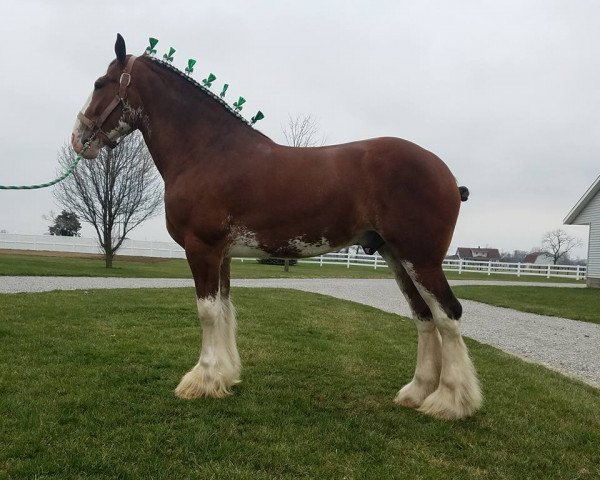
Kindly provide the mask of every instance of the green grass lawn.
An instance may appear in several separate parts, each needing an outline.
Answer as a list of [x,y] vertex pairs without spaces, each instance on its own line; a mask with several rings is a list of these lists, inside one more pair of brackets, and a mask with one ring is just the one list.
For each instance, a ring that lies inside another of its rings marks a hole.
[[358,478],[387,479],[589,479],[600,477],[600,391],[473,341],[467,341],[481,378],[486,399],[482,411],[462,422],[440,422],[391,403],[398,388],[412,377],[417,342],[413,325],[404,319],[372,308],[319,295],[283,290],[234,289],[239,319],[239,345],[243,363],[242,382],[231,398],[181,401],[172,394],[181,376],[197,361],[200,335],[193,289],[60,292],[0,295],[0,478],[64,479],[68,478],[239,479]]
[[495,286],[484,286],[475,285],[471,286],[459,286],[453,287],[453,291],[458,297],[503,307],[529,312],[591,322],[600,324],[600,289],[591,289],[543,287]]
[[[124,260],[117,258],[114,263],[114,267],[110,269],[105,268],[103,260],[95,258],[0,254],[0,275],[84,276],[150,277],[155,278],[192,278],[186,259],[149,259],[139,258],[134,260],[128,259]],[[232,276],[236,278],[304,278],[327,277],[370,278],[393,278],[387,268],[381,268],[375,269],[362,267],[328,266],[321,267],[313,264],[300,264],[290,267],[290,272],[285,272],[282,266],[264,265],[259,264],[254,260],[250,259],[243,262],[237,260],[232,263]]]
[[[186,260],[181,259],[156,259],[152,258],[122,259],[116,258],[113,269],[106,269],[103,260],[96,258],[88,258],[13,254],[1,253],[0,258],[0,275],[73,276],[103,276],[169,278],[192,278]],[[232,277],[237,278],[382,278],[392,278],[391,272],[385,266],[377,269],[361,266],[327,265],[307,264],[301,263],[291,267],[289,272],[285,272],[282,266],[261,265],[250,259],[243,262],[236,260],[232,262]],[[462,279],[551,282],[575,282],[571,279],[552,278],[495,274],[488,276],[487,274],[446,272],[448,279]]]

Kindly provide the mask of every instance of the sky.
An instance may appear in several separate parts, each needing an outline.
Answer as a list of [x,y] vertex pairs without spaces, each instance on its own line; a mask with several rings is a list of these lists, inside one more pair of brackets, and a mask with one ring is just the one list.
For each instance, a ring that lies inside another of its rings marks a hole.
[[[509,0],[397,1],[186,1],[12,1],[0,0],[3,56],[0,66],[0,184],[26,184],[46,182],[58,174],[56,156],[61,145],[69,139],[76,115],[91,91],[94,80],[103,74],[113,57],[116,32],[123,34],[129,53],[142,54],[150,36],[160,39],[157,49],[160,56],[172,46],[176,49],[174,64],[183,70],[189,57],[197,59],[194,76],[199,80],[212,71],[218,78],[214,85],[230,84],[228,95],[246,97],[244,112],[248,117],[260,109],[266,115],[257,128],[276,141],[284,143],[282,128],[290,115],[312,115],[328,145],[381,136],[394,136],[408,139],[437,154],[447,163],[461,185],[469,186],[471,197],[462,206],[450,253],[458,246],[529,250],[539,245],[544,232],[561,228],[585,242],[574,255],[586,258],[589,227],[561,225],[567,214],[600,173],[600,1]],[[0,193],[0,230],[24,234],[46,234],[49,222],[42,217],[61,210],[49,189]],[[169,240],[162,214],[132,231],[128,237],[141,240]],[[91,227],[84,227],[83,236],[92,236]]]

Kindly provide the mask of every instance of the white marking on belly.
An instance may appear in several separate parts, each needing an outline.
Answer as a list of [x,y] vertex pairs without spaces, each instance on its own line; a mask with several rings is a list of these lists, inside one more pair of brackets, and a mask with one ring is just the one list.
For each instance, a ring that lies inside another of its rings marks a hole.
[[[234,227],[232,233],[233,240],[229,249],[229,256],[244,257],[264,258],[274,256],[270,254],[262,248],[255,233],[243,227]],[[312,243],[307,242],[303,239],[304,235],[289,240],[284,248],[279,249],[282,251],[293,252],[292,258],[298,257],[303,258],[317,256],[332,251],[333,249],[329,242],[324,236],[319,241]],[[278,245],[272,245],[272,251],[278,251]]]
[[233,241],[229,249],[229,256],[234,257],[242,257],[265,258],[270,256],[268,253],[260,249],[259,244],[255,233],[242,227],[234,227],[232,233]]
[[309,243],[303,240],[302,236],[289,240],[288,245],[293,249],[297,251],[299,257],[309,257],[316,256],[332,251],[332,248],[328,241],[325,237],[321,237],[319,241],[315,243]]

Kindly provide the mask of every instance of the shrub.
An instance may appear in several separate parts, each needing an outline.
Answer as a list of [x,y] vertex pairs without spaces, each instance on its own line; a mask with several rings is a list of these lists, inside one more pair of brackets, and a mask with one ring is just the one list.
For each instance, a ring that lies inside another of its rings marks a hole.
[[[285,259],[281,258],[275,258],[269,257],[271,258],[265,258],[257,259],[257,263],[261,264],[274,265],[278,265],[282,266],[285,265]],[[296,265],[298,260],[294,259],[288,259],[290,267],[291,266]]]

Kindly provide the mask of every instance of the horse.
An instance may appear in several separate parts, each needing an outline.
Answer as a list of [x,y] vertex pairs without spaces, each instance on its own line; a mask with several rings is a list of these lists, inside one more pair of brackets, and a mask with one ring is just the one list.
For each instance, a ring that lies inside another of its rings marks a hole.
[[236,317],[230,297],[230,263],[233,256],[296,258],[310,257],[357,244],[372,254],[377,250],[386,261],[411,309],[418,336],[416,366],[412,380],[399,390],[393,401],[439,419],[461,419],[471,416],[482,404],[480,384],[460,331],[461,305],[451,291],[441,266],[451,240],[461,204],[468,197],[468,189],[459,186],[444,161],[418,145],[399,138],[377,138],[337,145],[316,147],[290,147],[277,144],[248,123],[224,101],[169,63],[146,53],[138,57],[127,54],[124,38],[118,33],[115,48],[116,58],[110,63],[105,74],[95,80],[93,92],[77,117],[71,140],[74,151],[91,161],[103,146],[114,147],[119,138],[139,129],[164,181],[166,227],[173,240],[183,247],[194,279],[198,313],[202,329],[202,340],[199,361],[181,380],[174,393],[184,399],[228,396],[240,380],[241,364],[236,342]]

